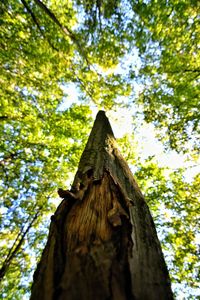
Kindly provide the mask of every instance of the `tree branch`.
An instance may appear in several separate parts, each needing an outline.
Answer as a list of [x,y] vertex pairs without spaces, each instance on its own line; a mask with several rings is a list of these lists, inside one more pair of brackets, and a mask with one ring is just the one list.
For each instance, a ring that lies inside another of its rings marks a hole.
[[79,51],[82,55],[86,61],[89,67],[90,64],[86,55],[83,50],[83,49],[82,45],[81,45],[73,32],[68,28],[70,27],[64,26],[62,25],[55,15],[44,3],[39,0],[34,0],[35,3],[44,11],[46,15],[48,15],[51,19],[61,30],[65,35],[69,36],[72,41],[76,44],[79,50]]
[[[25,226],[22,227],[22,228],[18,234],[13,244],[13,245],[9,251],[7,256],[0,270],[0,281],[2,280],[6,273],[13,259],[24,241],[25,237],[31,228],[34,222],[38,217],[40,210],[40,208],[36,213],[32,220],[29,224],[26,230],[23,232]],[[21,234],[21,239],[20,237]]]
[[[63,32],[64,34],[69,36],[73,42],[77,45],[81,54],[82,54],[86,61],[89,68],[90,68],[91,64],[83,51],[83,50],[80,44],[71,30],[67,27],[62,26],[62,25],[56,17],[53,12],[48,9],[40,0],[34,0],[36,4],[40,7]],[[28,5],[25,0],[21,0],[21,1],[31,16],[33,20],[41,34],[48,42],[52,49],[58,52],[60,51],[59,49],[53,46],[53,45],[45,35],[39,24],[35,15]],[[74,75],[75,75],[77,80],[76,81],[80,84],[91,99],[94,103],[95,102],[92,95],[86,86],[83,82],[78,76],[74,70],[73,71]],[[99,0],[97,0],[99,12],[100,14],[100,9],[99,4],[100,6]],[[95,72],[100,76],[100,75],[96,70],[94,67]]]
[[54,50],[58,50],[58,49],[54,47],[54,46],[46,36],[42,29],[41,28],[38,21],[37,20],[36,16],[35,15],[28,5],[25,0],[21,0],[22,3],[28,12],[31,16],[33,21],[37,27],[39,31],[44,38],[45,39],[46,39],[49,44]]

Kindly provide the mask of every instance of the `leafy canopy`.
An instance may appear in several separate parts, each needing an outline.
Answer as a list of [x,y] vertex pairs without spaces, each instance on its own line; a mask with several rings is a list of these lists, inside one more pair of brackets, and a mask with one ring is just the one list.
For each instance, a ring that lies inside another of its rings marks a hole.
[[[29,294],[32,272],[43,248],[49,221],[58,200],[56,194],[57,187],[67,186],[72,178],[91,127],[92,119],[91,107],[103,108],[110,111],[128,104],[138,125],[142,119],[156,124],[160,136],[168,147],[187,152],[192,149],[194,158],[197,147],[197,139],[199,115],[199,60],[198,43],[199,37],[197,1],[129,1],[45,0],[2,0],[0,4],[0,61],[1,65],[0,90],[1,105],[0,116],[0,129],[1,133],[0,152],[1,187],[0,220],[1,235],[0,240],[0,272],[2,299],[21,299]],[[135,164],[137,178],[145,194],[155,219],[167,257],[173,282],[187,285],[188,300],[193,298],[197,284],[197,262],[196,231],[198,211],[197,202],[198,176],[189,184],[184,180],[181,172],[166,177],[165,170],[159,168],[155,162],[142,163],[135,151],[134,138],[125,136],[121,142],[123,152],[131,164]],[[72,84],[76,86],[79,98],[76,103],[72,103],[66,91]],[[135,86],[139,86],[140,92],[135,91]]]

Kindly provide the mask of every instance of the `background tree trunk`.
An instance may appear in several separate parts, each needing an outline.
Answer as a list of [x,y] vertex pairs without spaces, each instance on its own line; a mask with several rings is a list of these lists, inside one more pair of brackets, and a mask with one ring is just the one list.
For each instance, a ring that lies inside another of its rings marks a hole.
[[59,190],[59,194],[64,198],[52,219],[47,244],[43,252],[41,260],[34,275],[31,300],[62,300],[66,299],[73,300],[106,300],[110,299],[121,300],[130,299],[144,300],[156,300],[173,299],[168,272],[165,264],[153,221],[148,208],[127,164],[122,157],[116,147],[114,136],[108,120],[104,112],[99,111],[87,144],[81,158],[71,191]]

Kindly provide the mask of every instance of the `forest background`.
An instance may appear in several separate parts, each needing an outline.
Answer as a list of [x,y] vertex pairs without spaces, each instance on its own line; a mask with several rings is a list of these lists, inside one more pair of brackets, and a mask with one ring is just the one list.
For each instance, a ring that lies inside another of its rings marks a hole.
[[2,0],[0,4],[0,58],[1,62],[0,85],[1,106],[0,115],[1,140],[0,145],[1,192],[0,213],[0,263],[1,299],[28,299],[33,272],[46,242],[50,218],[60,201],[57,194],[58,187],[69,188],[93,123],[94,116],[99,109],[105,109],[118,139],[119,148],[131,168],[152,212],[172,281],[172,287],[177,299],[197,299],[199,290],[199,264],[198,260],[200,237],[198,232],[200,175],[198,171],[199,93],[200,60],[199,55],[199,2],[194,0],[134,0],[8,0]]

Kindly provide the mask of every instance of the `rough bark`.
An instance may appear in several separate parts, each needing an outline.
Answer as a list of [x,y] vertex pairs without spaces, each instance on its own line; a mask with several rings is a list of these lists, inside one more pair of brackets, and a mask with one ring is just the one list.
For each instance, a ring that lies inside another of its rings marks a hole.
[[152,218],[139,187],[133,177],[127,164],[118,151],[112,130],[104,111],[99,111],[87,144],[81,158],[71,191],[59,190],[59,194],[64,198],[52,218],[47,244],[43,252],[41,260],[34,275],[31,300],[62,300],[66,299],[73,300],[133,300],[157,300],[173,299],[168,272],[163,257],[160,245]]

